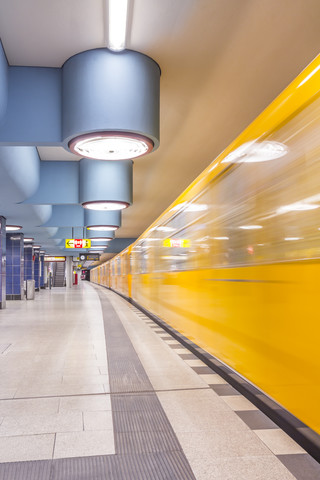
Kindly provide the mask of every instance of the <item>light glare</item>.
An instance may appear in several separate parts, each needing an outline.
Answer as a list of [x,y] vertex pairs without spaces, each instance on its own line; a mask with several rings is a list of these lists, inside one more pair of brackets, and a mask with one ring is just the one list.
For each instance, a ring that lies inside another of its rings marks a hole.
[[87,227],[87,230],[106,231],[114,231],[118,229],[118,227],[117,226],[105,225],[92,225]]
[[88,202],[83,204],[83,207],[87,209],[94,210],[102,211],[115,210],[121,210],[126,208],[130,205],[124,202],[100,201],[102,202],[97,201],[95,202]]
[[245,230],[255,230],[264,228],[260,225],[242,225],[244,226],[240,226],[239,228]]
[[108,46],[110,50],[116,51],[120,51],[125,49],[126,32],[127,22],[128,0],[109,0],[109,42]]
[[106,135],[96,135],[90,137],[79,139],[74,144],[70,144],[71,149],[76,153],[84,157],[99,160],[123,160],[135,158],[144,155],[150,151],[153,147],[150,142],[138,137],[132,137],[121,135],[108,136]]

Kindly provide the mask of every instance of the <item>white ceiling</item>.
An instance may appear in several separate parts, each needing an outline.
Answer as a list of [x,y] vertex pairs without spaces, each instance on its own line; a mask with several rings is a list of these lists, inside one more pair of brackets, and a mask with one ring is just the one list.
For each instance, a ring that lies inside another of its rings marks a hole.
[[[137,237],[183,190],[281,91],[318,53],[320,42],[320,0],[133,0],[128,48],[147,54],[159,63],[162,71],[161,84],[161,143],[159,149],[151,155],[134,160],[134,204],[123,215],[122,228],[117,232],[117,237]],[[71,55],[88,49],[106,46],[105,7],[103,0],[0,0],[0,35],[10,64],[60,67]],[[42,160],[75,160],[78,158],[60,148],[40,147],[39,153]]]

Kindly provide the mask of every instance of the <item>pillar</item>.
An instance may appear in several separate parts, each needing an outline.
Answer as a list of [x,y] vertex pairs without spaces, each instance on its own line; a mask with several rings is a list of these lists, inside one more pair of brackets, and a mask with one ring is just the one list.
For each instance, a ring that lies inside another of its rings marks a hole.
[[35,291],[39,291],[40,289],[40,253],[38,249],[34,250],[34,256],[33,254],[34,260],[34,273],[35,287]]
[[46,283],[45,272],[44,256],[45,255],[40,253],[40,287],[41,289],[45,289],[45,281]]
[[24,298],[24,237],[23,233],[7,233],[6,238],[6,300],[20,300]]
[[24,280],[33,280],[34,278],[34,270],[33,253],[33,249],[32,245],[25,244],[24,247]]
[[6,219],[7,218],[0,216],[0,309],[6,308]]
[[73,260],[71,256],[67,256],[66,259],[66,287],[68,288],[72,288],[73,282]]

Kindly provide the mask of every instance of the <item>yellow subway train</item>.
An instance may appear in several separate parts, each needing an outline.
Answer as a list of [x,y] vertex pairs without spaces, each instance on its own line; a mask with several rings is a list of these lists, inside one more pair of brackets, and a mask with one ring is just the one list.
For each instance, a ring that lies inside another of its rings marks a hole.
[[109,287],[133,300],[243,376],[316,432],[320,434],[320,318],[318,298],[320,294],[320,55],[294,81],[190,186],[132,245],[109,261],[91,270],[91,281]]

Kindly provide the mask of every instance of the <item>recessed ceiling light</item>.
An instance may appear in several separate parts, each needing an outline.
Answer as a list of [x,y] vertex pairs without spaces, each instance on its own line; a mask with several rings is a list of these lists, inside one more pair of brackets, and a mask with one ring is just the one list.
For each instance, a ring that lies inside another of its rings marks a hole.
[[214,240],[229,240],[229,237],[225,236],[221,236],[223,237],[213,237]]
[[144,136],[136,134],[116,132],[95,132],[83,135],[74,138],[69,144],[69,147],[72,152],[87,158],[99,160],[123,160],[130,159],[142,156],[151,152],[154,146],[153,142],[148,138]]
[[117,201],[89,201],[91,202],[86,202],[82,204],[83,207],[87,209],[104,211],[113,210],[121,210],[126,208],[129,207],[129,203],[125,202]]
[[128,0],[109,0],[108,21],[109,19],[108,38],[108,48],[114,51],[120,51],[125,49],[127,26]]
[[16,225],[6,225],[6,231],[10,232],[11,231],[17,231],[22,229],[22,226]]
[[260,225],[242,225],[244,226],[239,226],[240,229],[247,230],[255,230],[264,228]]
[[114,231],[118,229],[119,228],[118,226],[108,225],[89,225],[91,226],[87,226],[87,230],[105,231]]
[[31,238],[25,237],[24,240],[25,243],[33,242],[34,240],[34,238],[29,237]]

